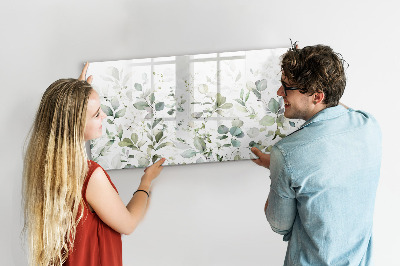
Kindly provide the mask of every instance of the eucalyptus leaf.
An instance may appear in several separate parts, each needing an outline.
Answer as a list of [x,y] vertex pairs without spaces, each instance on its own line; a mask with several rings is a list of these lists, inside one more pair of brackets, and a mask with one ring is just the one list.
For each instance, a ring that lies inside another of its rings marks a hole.
[[122,109],[117,112],[116,111],[115,118],[119,118],[124,116],[126,112],[126,108],[124,108]]
[[160,102],[155,105],[156,111],[160,111],[164,109],[164,104],[165,106],[164,102]]
[[161,131],[157,133],[155,137],[156,142],[158,143],[160,139],[161,139],[163,135],[163,131]]
[[243,106],[245,106],[245,102],[243,100],[239,99],[234,99],[234,100]]
[[244,137],[244,132],[243,131],[238,135],[235,137],[240,138]]
[[228,136],[226,135],[221,135],[223,136],[219,136],[216,138],[222,140],[228,138]]
[[240,94],[240,99],[243,99],[244,91],[244,90],[242,87]]
[[117,110],[119,106],[120,105],[117,97],[113,97],[113,99],[111,101],[111,105],[114,110]]
[[279,103],[273,98],[271,98],[268,104],[268,108],[271,112],[276,114],[277,112],[278,114],[279,108]]
[[262,91],[266,89],[267,87],[267,80],[265,79],[261,79],[263,80],[259,80],[255,82],[256,87],[258,91]]
[[137,144],[137,145],[139,148],[143,146],[146,142],[147,141],[143,140],[138,143]]
[[260,130],[258,128],[254,127],[252,128],[251,128],[247,131],[247,135],[251,138],[254,138],[258,136],[260,132]]
[[150,103],[153,104],[155,100],[155,96],[154,93],[151,93],[150,96]]
[[146,103],[148,102],[141,101],[139,102],[138,102],[132,105],[137,109],[140,110],[145,110],[146,107],[148,107],[150,106]]
[[200,84],[198,87],[198,91],[202,94],[206,94],[208,91],[208,85],[206,84]]
[[259,91],[255,89],[252,90],[252,91],[256,96],[259,101],[261,99],[261,95]]
[[232,126],[237,127],[239,127],[243,126],[244,122],[241,120],[237,118],[236,118],[232,120]]
[[202,141],[204,140],[196,136],[194,139],[194,146],[201,152],[202,152],[206,149],[206,145],[204,141]]
[[126,85],[129,80],[133,75],[135,73],[131,72],[127,74],[126,74],[123,79],[123,86],[127,86]]
[[135,82],[134,87],[137,91],[142,91],[142,85],[138,83],[136,83]]
[[226,102],[226,97],[224,97],[219,93],[218,92],[216,96],[217,100],[216,98],[216,103],[217,107],[221,106],[222,105]]
[[120,147],[133,146],[133,144],[132,140],[128,139],[129,138],[125,138],[120,142],[118,144]]
[[246,113],[248,112],[246,108],[244,106],[240,105],[236,105],[235,107],[238,111]]
[[153,164],[158,160],[156,159],[162,158],[158,155],[154,155],[152,158],[152,162]]
[[149,165],[150,163],[149,159],[145,157],[141,157],[140,159],[139,157],[138,164],[139,162],[139,167],[145,167]]
[[117,128],[118,135],[119,139],[122,139],[123,131],[122,125],[119,125]]
[[221,106],[220,107],[220,108],[225,109],[229,109],[233,107],[233,104],[231,103],[226,103]]
[[221,134],[225,134],[229,132],[229,128],[224,125],[222,125],[218,127],[218,133]]
[[101,107],[102,111],[108,116],[113,116],[113,112],[111,108],[108,106],[102,104]]
[[232,136],[237,136],[241,134],[242,132],[242,130],[238,127],[232,126],[234,127],[231,127],[230,131],[229,131]]
[[235,82],[239,81],[241,77],[241,72],[239,72],[236,78]]
[[260,125],[265,126],[270,126],[274,124],[275,122],[275,118],[271,116],[267,115],[265,116],[259,121]]
[[156,125],[163,119],[161,118],[157,118],[159,119],[155,119],[151,127],[152,129],[156,127]]
[[233,139],[231,141],[233,147],[240,147],[241,143],[240,141]]
[[181,154],[182,157],[186,158],[190,158],[196,155],[197,152],[193,150],[187,150],[182,153]]
[[160,144],[155,150],[158,150],[164,147],[168,146],[168,143],[164,143]]
[[245,100],[246,103],[248,99],[250,94],[250,90],[246,95]]
[[138,135],[136,133],[132,133],[131,136],[131,140],[134,141],[132,142],[136,144],[138,140]]
[[192,117],[195,118],[199,118],[204,114],[201,112],[194,112],[193,114],[192,112]]
[[111,74],[115,79],[119,80],[119,70],[117,68],[113,67],[111,67],[110,70],[111,70]]

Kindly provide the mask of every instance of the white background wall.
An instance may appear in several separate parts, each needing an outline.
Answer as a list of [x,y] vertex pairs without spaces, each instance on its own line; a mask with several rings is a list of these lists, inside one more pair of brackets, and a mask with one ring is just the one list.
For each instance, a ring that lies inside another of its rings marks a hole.
[[[21,194],[22,148],[43,92],[54,80],[64,77],[77,77],[84,61],[99,61],[267,48],[288,47],[290,38],[299,41],[300,46],[326,44],[342,54],[349,63],[347,88],[342,101],[355,109],[361,109],[376,115],[383,132],[383,159],[374,220],[376,265],[398,265],[399,239],[399,150],[399,84],[400,63],[399,4],[395,1],[317,1],[206,0],[86,1],[16,1],[0,2],[0,77],[1,103],[0,108],[1,220],[0,265],[26,265],[26,256],[21,246],[20,233],[22,227]],[[197,165],[166,167],[154,184],[152,201],[145,219],[132,235],[123,237],[123,258],[126,265],[283,265],[286,246],[279,236],[272,232],[263,214],[264,203],[268,194],[269,172],[248,161]],[[141,168],[109,172],[123,199],[126,203],[136,189],[142,173]]]

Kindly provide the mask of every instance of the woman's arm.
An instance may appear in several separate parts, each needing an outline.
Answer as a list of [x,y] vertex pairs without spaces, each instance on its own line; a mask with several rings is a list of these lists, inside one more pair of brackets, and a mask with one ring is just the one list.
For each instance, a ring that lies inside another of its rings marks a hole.
[[[145,213],[148,201],[148,197],[146,193],[142,191],[135,193],[126,207],[118,194],[112,186],[102,168],[98,167],[93,173],[88,183],[86,194],[87,201],[102,221],[119,233],[128,235],[128,234],[132,233],[143,217]],[[162,169],[162,163],[166,160],[163,158],[151,166],[146,169],[138,189],[141,190],[149,191],[152,181],[158,176]]]

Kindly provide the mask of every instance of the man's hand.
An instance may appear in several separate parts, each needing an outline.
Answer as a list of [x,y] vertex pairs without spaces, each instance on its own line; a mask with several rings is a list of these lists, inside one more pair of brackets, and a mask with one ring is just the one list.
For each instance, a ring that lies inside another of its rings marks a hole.
[[90,85],[93,79],[92,75],[91,77],[90,75],[86,80],[86,74],[89,64],[87,61],[82,71],[80,77],[79,75],[78,80],[84,81],[85,79]]
[[250,150],[258,157],[260,158],[256,159],[252,159],[252,161],[261,166],[265,167],[269,169],[270,165],[270,155],[268,154],[262,153],[258,148],[254,147]]

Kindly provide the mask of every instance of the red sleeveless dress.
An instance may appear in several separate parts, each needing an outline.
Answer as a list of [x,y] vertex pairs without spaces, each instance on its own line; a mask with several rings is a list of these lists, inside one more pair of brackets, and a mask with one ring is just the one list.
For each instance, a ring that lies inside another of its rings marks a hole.
[[[63,265],[72,266],[109,266],[122,265],[122,248],[121,235],[106,224],[97,216],[95,212],[92,213],[86,199],[86,189],[91,176],[96,168],[101,166],[92,161],[88,161],[89,167],[88,173],[83,185],[82,191],[82,195],[84,203],[84,207],[83,216],[77,227],[74,245],[73,249],[70,253],[67,260]],[[118,192],[107,173],[103,170],[114,189]]]

